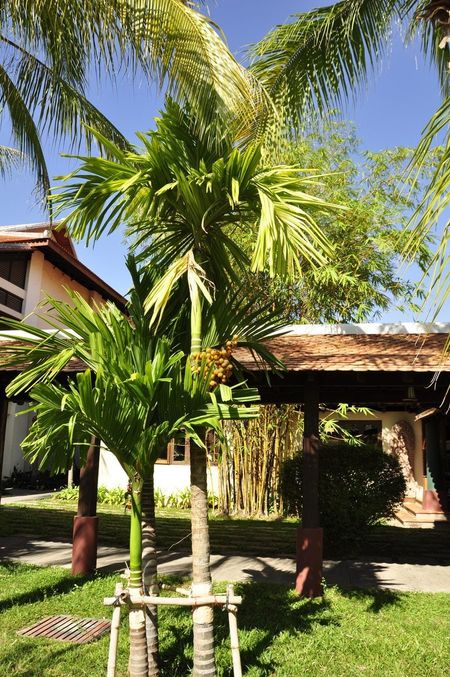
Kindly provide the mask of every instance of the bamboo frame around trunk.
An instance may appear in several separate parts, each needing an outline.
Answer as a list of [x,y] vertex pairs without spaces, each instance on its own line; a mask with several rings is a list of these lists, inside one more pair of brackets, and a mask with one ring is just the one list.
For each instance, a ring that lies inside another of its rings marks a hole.
[[[122,589],[121,584],[116,584],[115,597],[105,597],[103,603],[107,606],[114,606],[109,652],[107,677],[115,677],[115,671],[121,606],[127,605],[135,607],[166,605],[189,607],[196,608],[197,606],[212,605],[224,606],[228,613],[228,617],[230,636],[230,642],[234,677],[242,677],[242,672],[238,632],[237,617],[238,605],[242,604],[242,597],[234,594],[234,585],[227,586],[227,594],[213,595],[206,595],[202,597],[185,596],[181,597],[162,597],[143,594],[136,589]],[[180,589],[180,593],[186,594],[184,590]]]
[[123,589],[122,583],[117,583],[115,587],[115,604],[112,615],[110,638],[107,669],[107,677],[115,677],[116,673],[116,669],[117,651],[119,630],[120,626],[121,604],[117,602]]
[[221,605],[226,606],[230,604],[238,606],[242,603],[242,597],[234,595],[233,596],[225,595],[207,595],[199,597],[165,597],[145,595],[139,593],[131,595],[129,590],[123,590],[119,596],[111,597],[105,597],[103,601],[105,606],[115,605],[119,601],[121,605],[125,605],[132,604],[133,606],[160,605],[188,606],[195,607],[205,605]]

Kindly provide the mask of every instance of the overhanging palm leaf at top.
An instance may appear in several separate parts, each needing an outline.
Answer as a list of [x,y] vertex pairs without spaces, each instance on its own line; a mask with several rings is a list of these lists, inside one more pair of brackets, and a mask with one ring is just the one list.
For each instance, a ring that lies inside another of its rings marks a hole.
[[232,137],[223,134],[214,145],[192,133],[191,117],[169,101],[168,107],[157,122],[156,131],[139,136],[144,148],[131,152],[109,145],[111,159],[80,157],[81,164],[55,192],[54,201],[60,210],[71,210],[65,221],[74,237],[89,241],[114,230],[123,222],[127,223],[129,231],[135,237],[141,260],[155,261],[164,272],[148,298],[147,306],[153,308],[153,321],[158,318],[177,283],[183,276],[189,279],[192,298],[193,288],[209,301],[215,289],[239,282],[239,269],[247,264],[247,257],[233,240],[234,229],[245,229],[249,223],[257,223],[257,233],[250,265],[255,272],[267,268],[271,274],[292,275],[300,270],[304,261],[321,264],[333,249],[314,221],[314,213],[332,208],[325,200],[308,192],[309,187],[321,179],[295,165],[264,166],[259,146],[249,146],[242,151],[234,147]]
[[92,136],[86,125],[94,128],[119,145],[126,146],[125,138],[85,97],[88,81],[96,74],[113,78],[127,69],[136,74],[138,68],[148,79],[155,81],[182,102],[187,102],[196,109],[198,130],[207,133],[226,120],[239,135],[245,135],[264,100],[254,79],[234,59],[210,19],[199,11],[197,3],[180,0],[101,0],[8,0],[0,3],[0,99],[3,111],[9,115],[13,138],[19,149],[28,156],[42,188],[47,191],[49,184],[41,138],[42,133],[49,132],[57,138],[64,137],[72,144],[84,138],[89,147]]
[[386,53],[391,40],[394,22],[401,22],[411,38],[419,31],[426,55],[438,65],[444,92],[448,90],[447,51],[438,47],[450,24],[450,3],[446,0],[432,2],[424,0],[343,0],[313,10],[292,15],[291,20],[273,29],[262,40],[251,47],[250,52],[253,59],[251,70],[264,86],[269,94],[283,110],[282,115],[297,129],[302,122],[302,114],[320,109],[322,112],[341,104],[345,99],[352,98]]

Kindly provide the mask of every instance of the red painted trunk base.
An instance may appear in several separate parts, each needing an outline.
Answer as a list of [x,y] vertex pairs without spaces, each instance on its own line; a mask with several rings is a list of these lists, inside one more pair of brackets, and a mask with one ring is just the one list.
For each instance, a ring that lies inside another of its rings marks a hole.
[[79,574],[86,575],[94,574],[96,569],[97,549],[98,517],[88,516],[74,516],[73,533],[72,560],[72,572],[75,576]]
[[323,592],[322,583],[323,553],[323,528],[305,528],[299,527],[297,530],[297,558],[296,591],[304,597],[312,598],[322,596]]

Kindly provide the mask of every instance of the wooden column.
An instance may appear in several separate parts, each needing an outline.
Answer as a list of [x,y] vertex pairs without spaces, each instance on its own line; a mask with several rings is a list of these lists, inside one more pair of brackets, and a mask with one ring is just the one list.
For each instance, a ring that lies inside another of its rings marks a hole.
[[72,556],[72,574],[90,575],[95,573],[96,567],[97,552],[98,518],[96,514],[99,462],[100,449],[94,437],[87,453],[86,463],[80,473],[80,488],[77,514],[74,518]]
[[299,594],[306,597],[316,597],[322,595],[323,541],[323,532],[320,526],[319,499],[319,388],[316,375],[311,374],[305,387],[304,406],[303,466],[303,503],[302,526],[297,529],[297,562],[296,589]]
[[[7,418],[8,406],[8,401],[3,393],[0,399],[0,488],[1,484],[3,475],[3,463],[4,455],[5,439]],[[1,501],[1,490],[0,492],[0,503]]]

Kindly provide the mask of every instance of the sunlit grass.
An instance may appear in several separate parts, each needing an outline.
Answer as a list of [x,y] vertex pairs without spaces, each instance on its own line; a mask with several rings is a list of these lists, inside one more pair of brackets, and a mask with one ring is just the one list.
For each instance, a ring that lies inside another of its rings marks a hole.
[[[363,674],[370,677],[441,676],[448,673],[450,662],[450,595],[377,591],[341,592],[334,588],[327,590],[324,599],[313,601],[300,600],[292,591],[280,586],[250,582],[236,587],[244,598],[238,617],[244,674],[254,677],[273,675],[293,677],[322,675],[344,677]],[[91,581],[75,580],[66,570],[7,564],[0,567],[0,664],[4,675],[10,674],[19,677],[104,677],[107,658],[108,637],[87,645],[75,645],[43,639],[30,639],[17,636],[15,631],[48,615],[63,613],[84,617],[109,617],[111,611],[102,606],[103,597],[112,593],[116,577],[99,577]],[[163,677],[180,677],[189,674],[192,661],[190,613],[186,609],[162,608],[160,614],[160,633]],[[219,610],[216,614],[216,644],[219,675],[231,675],[227,622],[225,613]],[[125,677],[127,663],[126,617],[124,614],[119,645],[118,677]]]

